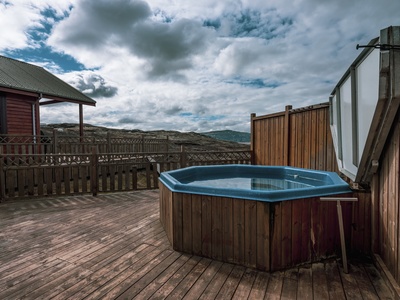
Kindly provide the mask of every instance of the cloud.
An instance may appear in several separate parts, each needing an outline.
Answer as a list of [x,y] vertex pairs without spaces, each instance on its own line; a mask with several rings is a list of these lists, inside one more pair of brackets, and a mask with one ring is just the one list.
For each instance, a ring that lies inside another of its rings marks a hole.
[[82,92],[88,96],[94,98],[111,98],[117,95],[118,88],[107,84],[105,79],[101,76],[92,72],[87,72],[85,73],[75,73],[73,77],[69,79],[69,83]]
[[[63,1],[45,0],[18,0],[8,1],[0,0],[0,27],[5,28],[0,41],[0,52],[8,54],[12,57],[44,66],[63,79],[96,98],[97,107],[85,107],[84,122],[121,128],[192,130],[207,131],[215,129],[234,129],[249,132],[250,113],[266,114],[284,110],[285,104],[299,107],[325,102],[336,83],[360,51],[355,49],[357,43],[364,44],[379,35],[380,29],[399,23],[400,0],[329,1],[307,0],[202,0],[117,0],[113,1],[67,0]],[[41,120],[49,123],[79,121],[76,106],[43,106]]]
[[254,37],[269,40],[285,34],[290,29],[293,24],[293,20],[289,17],[283,17],[274,9],[258,10],[247,8],[245,8],[238,11],[231,12],[227,12],[215,19],[205,20],[203,25],[215,28],[221,36],[234,37]]
[[114,42],[118,43],[125,34],[130,31],[135,23],[142,21],[148,18],[151,14],[150,8],[146,2],[139,0],[132,1],[126,0],[116,0],[111,2],[106,0],[98,0],[94,1],[86,0],[80,0],[77,4],[71,11],[70,16],[55,26],[52,36],[48,41],[56,48],[58,43],[65,47],[78,47],[87,48],[98,47],[102,48],[107,45]]
[[[146,73],[150,79],[164,76],[168,78],[180,78],[184,76],[179,72],[191,68],[193,56],[202,52],[208,45],[212,36],[212,30],[203,27],[201,23],[195,20],[183,19],[168,21],[152,18],[154,15],[146,2],[138,0],[96,1],[82,0],[71,12],[69,17],[56,25],[48,42],[54,49],[74,56],[89,67],[98,67],[105,64],[122,48],[126,49],[131,55],[136,57],[142,62],[136,66]],[[101,56],[92,57],[91,53],[95,50],[104,52]]]
[[192,57],[203,52],[207,47],[211,41],[212,37],[212,31],[203,27],[201,23],[183,18],[182,20],[174,21],[170,23],[158,23],[150,21],[136,25],[130,37],[130,49],[133,54],[145,59],[150,67],[148,71],[150,77],[157,77],[183,70],[188,69],[192,67]]

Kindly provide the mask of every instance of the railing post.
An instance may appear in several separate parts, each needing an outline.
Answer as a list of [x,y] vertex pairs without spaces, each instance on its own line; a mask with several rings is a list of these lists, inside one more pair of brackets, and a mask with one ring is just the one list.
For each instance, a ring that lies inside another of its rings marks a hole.
[[285,108],[284,135],[284,142],[283,165],[285,166],[289,166],[290,162],[290,111],[292,108],[292,106],[291,105],[287,105]]
[[54,127],[53,131],[53,135],[52,139],[53,143],[52,142],[53,146],[52,144],[53,150],[52,148],[52,153],[56,154],[58,151],[57,152],[58,146],[58,140],[57,131]]
[[180,161],[181,168],[185,168],[186,166],[186,154],[184,145],[181,145]]
[[1,147],[0,145],[0,202],[4,202],[3,201],[5,198],[5,184],[4,167],[3,149],[2,145]]
[[91,177],[90,176],[91,184],[91,188],[92,194],[93,196],[97,196],[98,190],[98,176],[99,178],[98,171],[98,153],[97,148],[98,147],[94,146],[92,147],[92,151],[90,163],[90,167]]
[[[253,166],[255,163],[254,146],[255,142],[254,139],[255,135],[254,128],[254,120],[253,120],[256,116],[256,114],[255,113],[251,113],[250,118],[251,130],[250,135],[251,133],[250,140],[250,156],[251,154],[250,160],[250,162]],[[260,142],[259,140],[258,143]]]
[[109,130],[107,133],[107,146],[106,153],[112,153],[111,148],[111,134]]

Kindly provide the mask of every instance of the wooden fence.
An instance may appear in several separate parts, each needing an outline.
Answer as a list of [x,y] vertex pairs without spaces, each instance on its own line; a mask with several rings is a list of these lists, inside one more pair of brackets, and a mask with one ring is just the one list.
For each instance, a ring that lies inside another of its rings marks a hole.
[[158,188],[158,176],[160,172],[196,165],[231,164],[249,164],[251,160],[251,151],[210,152],[151,152],[129,153],[99,153],[94,146],[92,153],[70,154],[25,154],[21,155],[9,154],[1,154],[0,148],[0,201],[9,199],[26,197],[60,195],[69,195],[79,193],[91,193],[95,195],[99,192],[111,192]]
[[[292,106],[286,106],[285,111],[268,115],[262,116],[251,115],[251,149],[253,152],[253,164],[264,165],[271,165],[288,166],[320,170],[339,172],[338,169],[334,147],[329,125],[329,103],[321,104],[292,110]],[[371,226],[370,222],[371,208],[371,193],[359,191],[361,192],[353,193],[353,197],[357,197],[359,201],[352,204],[352,215],[351,222],[352,226],[351,235],[351,239],[348,243],[352,250],[370,254],[371,248]],[[332,215],[333,219],[337,216]]]
[[59,135],[55,130],[52,136],[38,135],[39,136],[25,135],[0,135],[0,146],[5,154],[48,154],[91,153],[93,147],[97,148],[99,153],[118,153],[141,152],[169,152],[169,141],[168,137],[164,139],[154,138],[146,138],[144,135],[139,137],[130,137],[112,136],[109,132],[103,136],[71,136]]
[[399,110],[393,126],[383,151],[378,172],[374,176],[371,186],[372,194],[372,233],[371,237],[374,253],[379,254],[382,260],[397,282],[400,284],[400,206],[400,110]]
[[273,114],[257,117],[254,113],[251,117],[251,148],[254,152],[253,154],[254,164],[267,165],[283,165],[296,167],[329,171],[338,171],[332,138],[330,133],[329,124],[329,104],[327,103],[298,109],[287,106],[285,111]]

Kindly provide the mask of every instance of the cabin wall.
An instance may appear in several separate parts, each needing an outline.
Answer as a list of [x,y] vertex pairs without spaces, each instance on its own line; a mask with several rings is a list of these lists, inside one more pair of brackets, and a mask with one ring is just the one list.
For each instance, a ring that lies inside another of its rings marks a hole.
[[33,97],[26,96],[14,94],[6,94],[6,103],[7,125],[7,134],[12,134],[33,135],[33,112],[32,105],[36,105],[35,111],[35,115],[36,133],[37,134],[39,130],[39,113],[38,108],[36,104],[37,100]]
[[0,134],[5,134],[7,131],[7,125],[6,108],[6,104],[7,104],[6,100],[6,96],[4,93],[0,93]]
[[373,213],[372,217],[373,229],[373,234],[372,236],[374,252],[378,253],[389,270],[398,283],[400,284],[400,249],[399,245],[400,237],[400,229],[399,225],[400,219],[399,207],[400,197],[400,175],[400,160],[399,156],[400,142],[400,112],[399,110],[387,141],[379,163],[380,167],[372,183],[371,189],[373,197]]
[[[287,106],[285,111],[263,116],[251,115],[251,148],[253,152],[253,164],[260,165],[280,165],[319,170],[339,172],[332,138],[329,123],[329,104],[322,104],[298,109],[292,109],[291,106]],[[357,192],[352,195],[358,198],[358,202],[352,203],[351,229],[351,239],[345,242],[349,251],[365,253],[369,254],[371,251],[371,194],[368,192]],[[333,221],[336,220],[337,216],[333,214]]]

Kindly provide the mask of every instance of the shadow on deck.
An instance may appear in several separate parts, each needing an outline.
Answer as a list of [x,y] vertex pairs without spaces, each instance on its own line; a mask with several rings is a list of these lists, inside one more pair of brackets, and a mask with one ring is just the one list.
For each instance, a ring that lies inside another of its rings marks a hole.
[[68,299],[118,299],[182,299],[357,299],[393,299],[390,290],[371,261],[350,258],[350,273],[345,275],[335,259],[278,272],[266,273],[243,267],[177,252],[171,248],[159,220],[158,190],[99,195],[95,198],[90,196],[75,196],[55,198],[47,198],[0,203],[0,299]]

